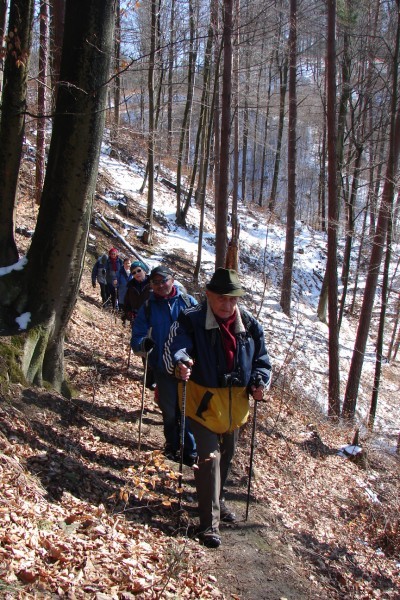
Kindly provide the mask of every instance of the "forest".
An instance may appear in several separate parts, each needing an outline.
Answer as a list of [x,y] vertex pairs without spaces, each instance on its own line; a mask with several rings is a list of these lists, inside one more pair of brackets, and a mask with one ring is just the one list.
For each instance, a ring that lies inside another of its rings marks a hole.
[[[187,269],[183,247],[173,250],[188,287],[199,290],[212,269],[204,256],[210,232],[213,236],[214,266],[233,266],[246,275],[260,274],[265,293],[272,284],[272,255],[267,236],[278,226],[285,233],[275,282],[280,312],[292,325],[298,317],[297,256],[300,232],[309,231],[325,239],[322,273],[314,273],[320,284],[315,319],[328,330],[322,361],[326,364],[323,415],[318,415],[318,440],[323,430],[331,450],[345,440],[357,446],[360,437],[373,435],[384,379],[390,367],[396,374],[400,341],[399,208],[400,99],[399,95],[400,1],[254,1],[152,0],[146,1],[4,0],[0,1],[0,291],[1,397],[7,400],[3,415],[2,464],[8,467],[13,443],[11,402],[21,384],[30,410],[15,402],[28,420],[35,420],[34,404],[57,405],[73,426],[97,405],[101,375],[95,357],[84,367],[75,362],[77,310],[87,295],[88,266],[120,238],[98,232],[98,214],[107,217],[106,196],[119,193],[100,165],[106,147],[110,159],[140,169],[139,199],[120,190],[125,216],[140,228],[140,236],[129,238],[130,249],[143,256],[171,260],[160,234],[160,185],[169,190],[174,216],[166,231],[175,226],[196,235],[197,248]],[[355,520],[357,501],[365,521],[372,517],[376,526],[368,532],[377,549],[381,541],[392,561],[399,549],[398,476],[399,430],[386,458],[373,456],[374,469],[392,474],[390,501],[381,514],[369,512],[359,498],[339,516]],[[328,597],[370,597],[371,589],[387,598],[398,597],[398,573],[391,562],[383,581],[368,573],[373,588],[362,590],[338,579],[331,591],[318,580]],[[113,491],[108,480],[98,503],[88,491],[86,500],[97,505],[112,496],[135,507],[153,504],[149,496]],[[244,232],[253,214],[266,232],[265,249],[247,250]],[[341,354],[349,326],[354,332],[348,369],[344,369]],[[208,597],[191,570],[191,593],[181,590],[182,597]],[[282,400],[289,376],[283,360],[276,386]],[[145,488],[158,460],[149,441]],[[137,592],[164,598],[166,581],[149,591],[140,584]],[[297,388],[290,395],[304,424],[303,399]],[[393,373],[395,393],[383,396],[395,413],[399,383]],[[301,596],[294,589],[281,591],[291,597],[311,597],[304,578]],[[360,420],[359,399],[367,391],[367,416]],[[72,405],[77,389],[93,400]],[[28,574],[17,578],[34,589],[37,578]],[[317,450],[318,459],[332,458],[327,445]],[[242,460],[235,474],[242,482],[246,468]],[[365,369],[365,362],[373,345],[373,368]],[[106,391],[99,410],[109,411]],[[139,402],[139,374],[132,393]],[[81,367],[91,378],[89,383],[79,374]],[[260,501],[266,493],[260,482],[258,492]],[[274,396],[276,415],[280,412],[278,396]],[[39,473],[36,456],[31,472]],[[114,437],[130,435],[122,428]],[[120,407],[111,406],[120,419]],[[74,481],[68,491],[77,494]]]

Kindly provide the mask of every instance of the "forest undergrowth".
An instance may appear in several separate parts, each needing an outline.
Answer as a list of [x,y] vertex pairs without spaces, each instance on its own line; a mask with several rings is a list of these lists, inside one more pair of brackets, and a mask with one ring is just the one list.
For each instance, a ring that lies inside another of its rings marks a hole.
[[[352,426],[329,421],[309,398],[291,392],[291,371],[281,372],[274,382],[266,402],[259,406],[249,520],[245,519],[252,417],[243,429],[231,479],[228,501],[240,518],[237,524],[223,528],[221,549],[207,551],[196,540],[196,503],[192,469],[184,468],[183,491],[178,487],[178,465],[162,457],[163,438],[160,413],[151,391],[146,392],[140,455],[138,451],[138,429],[142,392],[142,362],[129,353],[129,332],[115,313],[102,309],[98,291],[91,288],[90,271],[95,257],[88,252],[80,292],[66,337],[66,369],[74,394],[70,401],[44,388],[32,388],[10,381],[11,353],[2,352],[0,408],[0,596],[6,598],[152,598],[331,599],[400,598],[400,565],[399,474],[398,457],[376,446],[372,437],[362,439],[362,459],[350,460],[338,454],[342,445],[351,443],[354,433]],[[30,200],[19,203],[18,225],[24,233],[33,229],[36,209]],[[193,265],[178,247],[174,256],[165,257],[189,281]],[[96,244],[104,249],[119,242],[95,230]],[[30,238],[23,234],[17,235],[21,251],[25,250]],[[2,337],[3,348],[10,347],[11,341]],[[183,511],[178,510],[181,492]]]

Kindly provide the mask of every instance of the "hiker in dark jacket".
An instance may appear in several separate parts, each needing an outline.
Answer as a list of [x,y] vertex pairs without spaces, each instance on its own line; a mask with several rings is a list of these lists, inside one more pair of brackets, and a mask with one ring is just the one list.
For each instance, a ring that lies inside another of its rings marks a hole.
[[107,289],[108,295],[111,299],[112,307],[115,308],[117,301],[118,277],[120,270],[124,264],[121,259],[118,255],[118,250],[115,248],[111,248],[108,253],[109,255],[107,260],[106,269],[106,273]]
[[117,280],[118,298],[119,307],[120,311],[124,311],[124,301],[126,293],[128,283],[131,278],[130,261],[127,257],[123,261],[123,265],[119,271]]
[[168,372],[187,382],[186,403],[186,414],[195,438],[198,456],[197,468],[194,472],[198,501],[200,524],[200,540],[208,547],[218,547],[221,542],[219,527],[220,521],[233,522],[236,517],[225,504],[224,489],[238,440],[239,427],[247,421],[249,410],[249,393],[256,400],[261,400],[271,377],[271,366],[265,345],[262,327],[256,319],[237,305],[238,297],[245,295],[235,271],[218,268],[205,288],[207,299],[196,307],[187,309],[180,314],[177,321],[172,325],[164,351],[164,361]]
[[[165,441],[165,455],[169,458],[176,460],[178,456],[180,442],[179,437],[179,425],[180,413],[178,405],[178,382],[176,378],[166,372],[163,361],[163,349],[172,323],[177,319],[180,312],[187,307],[196,305],[196,300],[182,291],[174,282],[174,275],[169,269],[163,266],[157,266],[150,272],[150,281],[153,289],[150,293],[148,300],[141,306],[133,324],[131,345],[134,352],[140,355],[149,353],[148,363],[153,370],[158,392],[158,403],[162,412]],[[195,443],[189,427],[185,427],[184,456],[184,463],[192,465],[196,457]]]
[[95,290],[96,286],[96,282],[98,282],[100,287],[100,291],[103,305],[105,304],[108,298],[107,287],[106,271],[107,261],[107,254],[103,254],[103,255],[99,257],[93,267],[91,276],[92,280],[92,285]]
[[123,302],[124,308],[123,323],[126,319],[132,324],[141,306],[148,298],[151,290],[150,279],[148,272],[149,270],[147,266],[140,260],[136,260],[130,265],[131,278],[128,283],[125,296]]

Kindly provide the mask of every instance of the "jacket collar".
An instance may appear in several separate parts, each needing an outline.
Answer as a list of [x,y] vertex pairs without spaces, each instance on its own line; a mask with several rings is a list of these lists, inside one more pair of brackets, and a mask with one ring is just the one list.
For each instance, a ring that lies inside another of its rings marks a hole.
[[[211,309],[209,304],[207,300],[207,308],[205,324],[205,330],[217,329],[220,328],[214,314]],[[236,306],[236,315],[235,330],[235,334],[244,333],[245,329],[240,313],[238,306]]]

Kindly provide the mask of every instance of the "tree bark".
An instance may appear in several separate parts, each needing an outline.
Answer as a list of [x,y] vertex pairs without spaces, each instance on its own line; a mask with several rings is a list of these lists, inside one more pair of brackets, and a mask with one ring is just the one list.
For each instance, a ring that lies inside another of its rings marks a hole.
[[223,54],[224,58],[223,71],[222,101],[221,124],[220,153],[220,166],[218,194],[216,200],[217,207],[216,222],[216,251],[215,268],[224,267],[227,247],[227,227],[229,180],[229,158],[231,126],[231,106],[232,84],[232,46],[233,0],[224,0],[224,24],[223,39],[224,47]]
[[49,44],[48,9],[47,1],[41,1],[40,6],[40,25],[39,63],[38,82],[38,111],[37,134],[36,161],[36,180],[35,185],[36,199],[36,203],[40,204],[45,172],[46,122],[46,94],[47,72]]
[[280,304],[284,313],[290,317],[292,279],[294,256],[294,243],[296,211],[296,143],[297,121],[297,97],[296,88],[297,66],[297,0],[290,0],[290,25],[288,46],[289,62],[289,113],[288,136],[288,180],[287,203],[286,228],[285,254],[284,259]]
[[18,253],[14,238],[14,228],[13,217],[25,126],[26,95],[34,8],[34,0],[11,0],[9,16],[9,31],[13,33],[9,38],[6,49],[0,127],[0,267],[11,265],[18,261]]
[[328,0],[327,29],[327,124],[328,150],[328,246],[327,269],[328,296],[329,334],[328,344],[329,353],[328,415],[337,417],[340,413],[339,337],[337,315],[338,289],[337,280],[337,226],[338,213],[337,138],[336,113],[336,0]]
[[67,394],[64,373],[63,349],[65,329],[75,304],[82,272],[97,174],[100,150],[103,133],[106,101],[106,88],[109,71],[114,19],[113,0],[79,2],[71,0],[66,4],[65,33],[61,67],[61,81],[57,101],[56,112],[41,203],[35,231],[27,257],[26,268],[0,279],[0,330],[3,335],[21,334],[24,330],[14,318],[25,316],[28,323],[22,366],[29,382],[41,385],[45,379],[57,390]]

